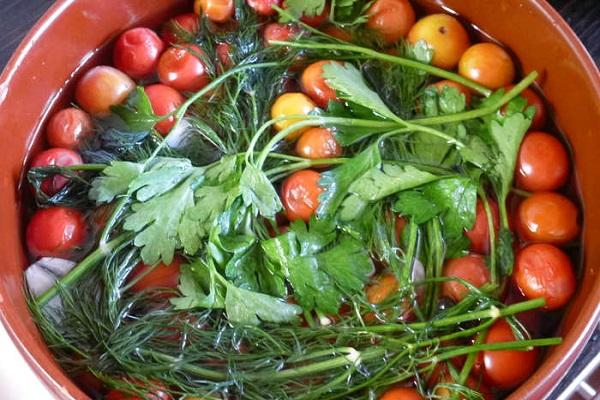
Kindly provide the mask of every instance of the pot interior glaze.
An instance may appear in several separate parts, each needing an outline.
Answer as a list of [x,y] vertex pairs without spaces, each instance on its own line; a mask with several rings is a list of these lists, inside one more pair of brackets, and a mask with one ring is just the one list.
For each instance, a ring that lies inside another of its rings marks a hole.
[[[190,6],[186,0],[127,0],[110,2],[94,0],[58,0],[29,33],[0,77],[0,126],[9,139],[5,141],[0,164],[0,219],[2,226],[0,233],[0,249],[4,262],[0,277],[0,318],[20,351],[34,370],[57,399],[87,399],[54,361],[30,316],[23,290],[23,269],[28,263],[23,247],[22,202],[19,185],[23,168],[30,154],[42,146],[43,129],[48,116],[56,109],[70,102],[72,82],[84,71],[102,58],[102,49],[119,33],[129,27],[140,25],[152,26]],[[583,206],[583,251],[578,293],[567,309],[559,333],[564,336],[564,343],[550,351],[535,374],[511,395],[511,399],[541,399],[551,391],[582,350],[600,315],[600,274],[595,262],[600,259],[600,230],[592,228],[600,225],[600,171],[595,165],[600,155],[597,134],[600,124],[600,76],[597,68],[566,22],[543,0],[504,0],[492,1],[470,0],[412,0],[427,10],[445,8],[455,12],[510,48],[519,60],[524,74],[535,69],[541,74],[538,83],[550,102],[557,125],[569,140],[572,148],[576,183]]]

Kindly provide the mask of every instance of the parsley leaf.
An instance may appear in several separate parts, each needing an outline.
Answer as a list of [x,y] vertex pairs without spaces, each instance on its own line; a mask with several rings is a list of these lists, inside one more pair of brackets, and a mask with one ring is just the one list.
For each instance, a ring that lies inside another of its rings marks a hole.
[[[284,5],[284,9],[293,17],[297,19],[301,18],[303,16],[315,16],[321,14],[325,8],[326,2],[325,0],[285,0]],[[280,17],[280,22],[283,23],[290,22],[289,18],[282,17]]]
[[140,132],[149,131],[162,117],[156,116],[153,111],[152,106],[148,97],[145,92],[143,87],[138,86],[128,98],[125,104],[112,106],[111,111],[118,116],[134,132]]
[[225,306],[228,318],[233,323],[248,325],[257,325],[262,321],[273,322],[277,323],[294,321],[301,312],[301,308],[294,304],[287,303],[280,299],[264,294],[238,288],[231,284],[227,284],[227,291],[225,299]]
[[244,170],[240,179],[240,189],[244,202],[245,206],[252,206],[256,213],[267,218],[274,218],[276,213],[282,209],[282,205],[278,195],[265,173],[249,163]]
[[129,189],[130,193],[134,193],[137,200],[143,202],[148,200],[157,195],[165,193],[169,191],[180,183],[191,174],[199,169],[192,166],[191,162],[187,159],[159,157],[154,160],[144,173],[131,182]]
[[180,267],[180,283],[178,287],[183,297],[169,299],[174,306],[177,309],[208,308],[224,308],[225,287],[216,281],[216,273],[214,267],[210,268],[202,261],[198,259],[191,264],[185,264]]
[[422,191],[412,190],[410,191],[406,191],[399,193],[398,197],[392,208],[393,211],[402,215],[412,217],[414,223],[421,224],[440,214],[442,211],[435,202],[432,202]]
[[96,201],[97,204],[108,203],[114,200],[117,196],[122,195],[127,193],[130,185],[141,173],[143,169],[142,165],[137,163],[122,161],[114,161],[102,171],[102,175],[95,178],[92,182],[88,197],[92,200]]

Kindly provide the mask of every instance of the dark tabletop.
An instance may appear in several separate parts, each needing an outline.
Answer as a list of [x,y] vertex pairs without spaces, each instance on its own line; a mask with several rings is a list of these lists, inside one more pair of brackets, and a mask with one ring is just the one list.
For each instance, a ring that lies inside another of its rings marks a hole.
[[[2,69],[23,37],[34,23],[55,0],[0,0],[0,70]],[[600,64],[600,0],[550,0],[549,2],[556,8],[572,27],[579,36],[592,55],[597,64]],[[565,378],[549,399],[555,399],[558,395],[589,362],[600,350],[600,331],[598,328],[579,359]],[[485,1],[496,1],[494,0],[481,0]]]

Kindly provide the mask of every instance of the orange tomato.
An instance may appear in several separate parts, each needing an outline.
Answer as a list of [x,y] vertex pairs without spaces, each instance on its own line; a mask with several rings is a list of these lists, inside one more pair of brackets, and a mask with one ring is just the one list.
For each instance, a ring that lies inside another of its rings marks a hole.
[[233,0],[199,0],[200,6],[203,13],[207,18],[213,22],[220,23],[226,22],[231,19],[234,13],[235,9]]
[[459,64],[459,73],[463,76],[491,89],[497,89],[509,84],[514,80],[515,74],[515,69],[514,64],[510,56],[503,48],[496,44],[492,43],[479,43],[472,46],[466,50],[460,59]]
[[281,196],[283,205],[285,209],[287,218],[291,221],[300,220],[308,222],[315,212],[319,204],[319,196],[323,191],[319,184],[320,174],[312,170],[301,170],[289,176],[283,183],[281,189]]
[[455,18],[447,14],[433,14],[425,17],[416,22],[409,32],[407,38],[409,42],[414,44],[422,40],[426,42],[428,47],[433,50],[433,55],[432,64],[440,68],[451,69],[455,68],[464,52],[469,48],[470,44],[469,36],[466,30],[460,22]]
[[309,129],[305,132],[302,135],[296,144],[296,153],[302,157],[310,159],[320,159],[338,157],[342,154],[342,149],[329,129],[317,127]]
[[168,265],[161,263],[155,266],[151,266],[141,263],[138,264],[133,270],[128,278],[130,281],[137,280],[130,289],[136,292],[140,292],[145,290],[163,288],[175,289],[179,286],[180,266],[183,261],[181,258],[176,256],[171,263]]
[[374,282],[365,289],[367,300],[372,304],[380,304],[396,292],[398,291],[399,287],[399,283],[395,275],[388,273],[384,273],[378,277],[374,279]]
[[577,207],[573,202],[563,195],[553,192],[537,192],[527,198],[519,205],[517,213],[517,228],[519,235],[524,241],[539,242],[544,242],[554,244],[564,244],[576,238],[579,233],[580,229],[578,221],[578,211]]
[[301,78],[301,85],[302,91],[308,95],[318,106],[324,109],[327,107],[329,101],[337,101],[336,91],[327,84],[323,75],[323,67],[327,64],[331,63],[333,61],[321,60],[323,61],[318,61],[307,66],[303,72]]
[[369,18],[366,23],[366,27],[374,31],[378,32],[382,39],[388,44],[394,44],[408,33],[415,21],[415,11],[408,0],[376,0],[368,10]]
[[423,400],[424,398],[416,389],[410,388],[392,388],[383,393],[379,400]]

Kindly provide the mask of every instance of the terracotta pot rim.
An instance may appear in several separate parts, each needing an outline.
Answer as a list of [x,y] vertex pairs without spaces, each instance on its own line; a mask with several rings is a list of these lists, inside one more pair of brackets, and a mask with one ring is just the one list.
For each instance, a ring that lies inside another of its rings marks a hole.
[[[547,362],[526,382],[510,398],[518,398],[532,391],[538,394],[548,394],[559,382],[584,348],[600,320],[600,276],[593,285],[588,302],[595,302],[596,306],[587,308],[580,313],[574,322],[570,332],[564,339],[562,357],[551,357],[552,366]],[[15,346],[28,364],[50,392],[60,399],[84,398],[85,396],[64,372],[57,370],[49,372],[41,366],[37,359],[30,352],[18,336],[15,327],[23,324],[8,311],[9,303],[2,297],[6,295],[4,288],[0,286],[0,322],[5,328]],[[0,106],[6,97],[7,83],[17,71],[19,65],[35,47],[36,39],[42,35],[55,19],[59,18],[62,12],[72,4],[74,0],[57,0],[34,25],[19,45],[9,60],[0,77]],[[568,24],[546,0],[529,0],[547,19],[552,21],[561,35],[561,40],[566,41],[577,56],[582,67],[587,75],[600,77],[598,68],[587,50]],[[596,97],[600,99],[600,79],[593,79],[592,84]]]

